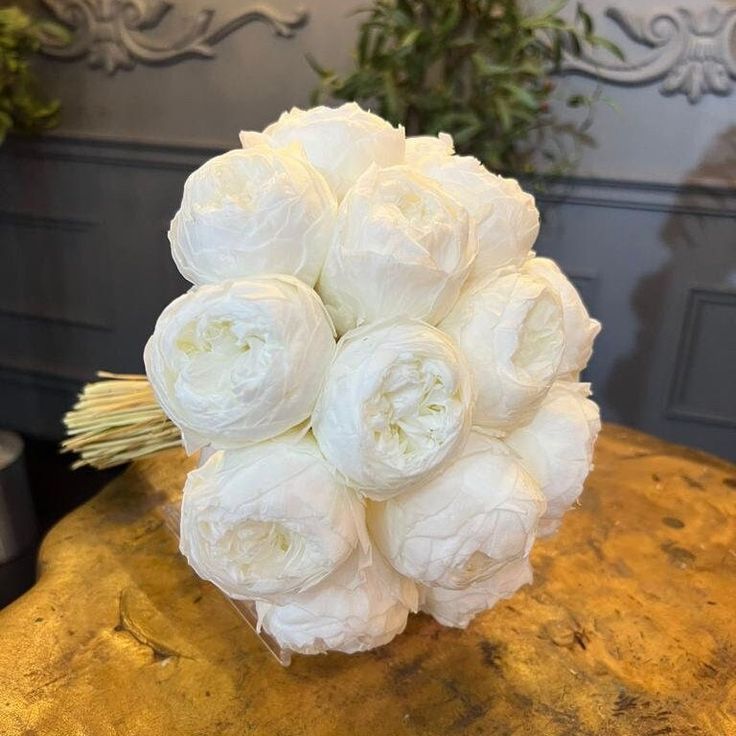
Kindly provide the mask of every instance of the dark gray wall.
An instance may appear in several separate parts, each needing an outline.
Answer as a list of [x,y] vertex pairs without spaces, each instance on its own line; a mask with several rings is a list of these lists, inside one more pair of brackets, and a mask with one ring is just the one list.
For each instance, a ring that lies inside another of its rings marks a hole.
[[[90,16],[89,30],[79,35],[78,60],[42,62],[43,77],[65,102],[65,118],[59,132],[35,142],[12,141],[0,151],[0,424],[40,436],[59,437],[59,419],[80,384],[98,369],[140,371],[142,347],[162,306],[185,288],[169,257],[164,230],[178,203],[185,175],[212,154],[236,145],[240,127],[260,128],[290,104],[306,105],[315,78],[303,60],[306,51],[340,67],[347,64],[355,20],[347,14],[357,3],[310,0],[308,24],[293,28],[293,38],[277,37],[262,19],[249,24],[241,2],[219,1],[204,37],[214,59],[178,58],[179,40],[206,4],[178,1],[157,26],[120,35],[117,47],[96,43],[118,21]],[[591,309],[605,324],[588,374],[607,419],[637,426],[671,439],[736,458],[736,100],[732,2],[637,3],[632,0],[613,0],[632,27],[651,31],[650,37],[628,38],[614,19],[603,15],[609,4],[590,0],[586,6],[601,19],[602,29],[625,45],[629,59],[623,69],[600,67],[611,80],[603,90],[616,106],[600,108],[590,133],[596,144],[583,150],[574,178],[546,185],[539,195],[544,222],[537,250],[558,259],[577,283]],[[299,17],[295,3],[285,1],[269,5],[285,34]],[[561,82],[562,90],[590,91],[594,82],[572,73]],[[116,58],[133,67],[110,74],[88,62],[112,63]],[[701,74],[704,60],[721,65],[721,77]],[[230,22],[234,31],[220,40],[217,30]],[[159,52],[145,51],[155,37]]]
[[570,192],[547,191],[540,196],[543,222],[537,251],[557,258],[578,287],[590,309],[604,324],[587,374],[606,419],[641,428],[670,440],[701,447],[728,457],[736,457],[736,285],[734,275],[736,256],[736,190],[622,183],[599,180],[575,180]]
[[55,437],[60,434],[59,416],[68,406],[80,384],[91,378],[97,369],[140,372],[142,347],[163,305],[187,288],[172,264],[165,234],[171,214],[176,209],[185,175],[203,161],[211,152],[51,138],[31,143],[11,142],[0,157],[0,297],[0,423],[34,435]]

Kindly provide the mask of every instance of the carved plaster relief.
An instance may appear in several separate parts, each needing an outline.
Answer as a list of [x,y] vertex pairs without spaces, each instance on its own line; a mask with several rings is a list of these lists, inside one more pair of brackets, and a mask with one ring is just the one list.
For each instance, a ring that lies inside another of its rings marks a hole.
[[732,91],[736,77],[736,8],[725,9],[714,6],[700,12],[679,8],[672,10],[656,10],[641,14],[610,6],[604,13],[616,22],[625,34],[638,45],[650,49],[644,56],[626,53],[634,57],[624,62],[608,63],[589,56],[577,58],[567,54],[564,63],[564,70],[596,76],[606,81],[627,86],[643,85],[661,80],[660,90],[664,95],[684,93],[692,104],[696,103],[706,94],[728,95]]
[[67,59],[87,58],[90,67],[103,69],[110,75],[121,69],[132,70],[137,63],[152,64],[174,63],[183,59],[193,57],[211,58],[215,56],[215,45],[241,27],[256,21],[266,23],[277,36],[292,37],[295,31],[306,23],[309,14],[301,8],[289,13],[280,11],[266,4],[251,5],[223,25],[215,24],[215,9],[202,9],[186,28],[173,38],[164,38],[156,32],[157,27],[173,8],[173,4],[164,0],[43,0],[58,20],[70,27],[72,34],[72,41],[64,47],[49,42],[42,47],[45,54],[58,58]]

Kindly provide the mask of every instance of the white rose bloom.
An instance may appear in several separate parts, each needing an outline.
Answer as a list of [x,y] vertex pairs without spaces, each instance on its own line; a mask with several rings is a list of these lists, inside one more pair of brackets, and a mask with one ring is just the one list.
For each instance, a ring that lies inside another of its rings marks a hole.
[[547,501],[547,510],[540,524],[540,536],[548,536],[558,529],[563,515],[574,503],[582,491],[584,482],[592,466],[594,445],[601,426],[598,406],[587,398],[589,394],[589,384],[557,382],[552,387],[539,410],[530,423],[517,429],[506,437],[506,441],[522,459],[529,472],[536,478]]
[[459,590],[490,577],[505,563],[528,555],[535,537],[538,522],[545,510],[545,501],[536,482],[510,450],[498,441],[473,431],[459,459],[442,473],[425,484],[380,504],[369,504],[367,518],[372,539],[397,571],[421,584]]
[[410,316],[435,324],[448,313],[457,299],[477,252],[477,239],[466,210],[428,178],[406,165],[383,169],[371,168],[358,181],[340,205],[336,230],[317,288],[335,321],[339,334],[358,325],[394,316]]
[[353,101],[336,108],[320,106],[305,111],[298,108],[282,113],[278,121],[270,125],[261,133],[242,131],[239,137],[244,148],[265,141],[276,147],[283,147],[295,144],[301,146],[307,159],[325,178],[339,201],[360,175],[372,164],[384,167],[402,163],[405,151],[405,135],[402,127],[396,128],[380,117],[364,110]]
[[294,596],[284,606],[257,602],[259,625],[279,642],[282,647],[305,654],[314,654],[331,650],[349,653],[365,651],[386,644],[404,630],[409,611],[417,611],[418,593],[415,584],[397,574],[383,559],[377,551],[373,549],[370,561],[358,550],[336,571],[317,586]]
[[534,197],[523,190],[515,179],[503,177],[489,172],[476,158],[468,156],[453,156],[447,141],[419,138],[418,142],[407,148],[407,161],[418,168],[467,209],[477,228],[479,249],[468,280],[473,281],[492,275],[500,268],[521,265],[528,256],[539,232],[539,216]]
[[420,168],[424,165],[437,159],[452,156],[454,153],[454,143],[452,137],[446,133],[441,133],[437,136],[417,136],[407,137],[406,142],[406,147],[405,164],[413,167]]
[[158,401],[168,416],[181,430],[186,449],[190,453],[209,443],[218,448],[230,448],[274,437],[306,420],[309,416],[335,351],[335,342],[329,317],[315,292],[294,278],[285,276],[239,280],[196,288],[176,299],[163,310],[144,352],[146,371]]
[[312,417],[313,430],[323,453],[354,486],[370,497],[379,500],[399,493],[409,484],[423,480],[449,460],[463,443],[469,431],[473,398],[472,384],[466,363],[450,339],[440,331],[417,320],[397,319],[372,325],[352,331],[342,339]]
[[491,608],[502,599],[509,598],[521,587],[532,582],[533,578],[532,567],[527,556],[510,561],[486,579],[477,582],[462,590],[452,590],[435,587],[420,587],[420,610],[432,616],[442,625],[464,629],[476,615]]
[[601,328],[601,323],[590,317],[578,292],[553,260],[540,257],[529,258],[524,267],[524,271],[538,278],[543,279],[556,291],[562,304],[565,335],[565,347],[559,369],[559,376],[564,377],[577,377],[587,364],[592,354],[594,340]]
[[234,150],[211,159],[189,176],[185,184],[181,207],[172,221],[169,233],[172,255],[182,275],[194,284],[213,283],[231,279],[275,273],[291,274],[312,287],[317,280],[334,228],[337,204],[324,178],[307,163],[285,151],[276,150],[266,145],[261,145],[245,150]]
[[478,397],[473,416],[473,424],[504,432],[529,419],[548,391],[557,374],[565,344],[562,311],[559,299],[545,281],[524,273],[512,272],[478,282],[464,293],[450,314],[439,326],[454,338],[467,358],[474,376]]
[[241,449],[216,452],[197,470],[189,473],[184,490],[181,511],[180,549],[199,576],[212,582],[232,598],[249,600],[259,598],[281,601],[320,582],[350,556],[360,541],[367,547],[363,507],[356,494],[345,486],[322,456],[311,435],[300,439],[287,436]]

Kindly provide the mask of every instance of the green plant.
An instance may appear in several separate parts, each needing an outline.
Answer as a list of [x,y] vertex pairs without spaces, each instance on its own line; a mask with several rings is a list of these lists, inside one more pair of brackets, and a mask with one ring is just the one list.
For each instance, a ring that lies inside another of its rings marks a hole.
[[44,98],[34,75],[29,66],[29,58],[38,51],[43,40],[51,37],[58,43],[66,43],[67,33],[63,27],[51,22],[35,20],[19,8],[13,6],[0,9],[0,145],[4,140],[8,132],[36,133],[56,126],[60,105],[58,101]]
[[402,123],[410,134],[436,134],[443,131],[452,134],[458,151],[476,156],[492,169],[531,172],[531,151],[539,151],[549,162],[549,167],[560,170],[569,164],[569,155],[560,140],[564,135],[581,141],[589,125],[592,109],[600,95],[569,95],[564,102],[569,107],[585,109],[585,119],[575,126],[558,124],[552,105],[556,88],[551,76],[560,70],[565,52],[578,56],[586,49],[602,47],[621,58],[620,49],[608,40],[595,34],[593,21],[579,4],[573,23],[559,15],[566,3],[562,0],[537,13],[524,8],[519,0],[377,0],[365,10],[369,17],[360,25],[354,70],[344,77],[323,67],[310,57],[310,63],[321,78],[314,95],[315,103],[329,97],[362,102],[395,124]]

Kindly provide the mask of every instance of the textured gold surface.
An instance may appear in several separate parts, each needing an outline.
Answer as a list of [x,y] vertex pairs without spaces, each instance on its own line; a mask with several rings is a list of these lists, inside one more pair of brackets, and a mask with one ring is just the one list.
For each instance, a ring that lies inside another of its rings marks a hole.
[[475,621],[466,632],[444,629],[425,616],[411,617],[407,632],[387,647],[361,656],[296,657],[290,669],[281,669],[218,593],[191,573],[156,514],[155,506],[179,489],[189,464],[178,450],[138,463],[91,501],[60,522],[42,544],[40,581],[31,591],[0,614],[0,734],[54,734],[94,736],[111,734],[182,735],[409,734],[610,735],[736,734],[736,466],[620,428],[609,425],[598,442],[597,463],[579,510],[569,514],[558,536],[535,546],[535,584]]

